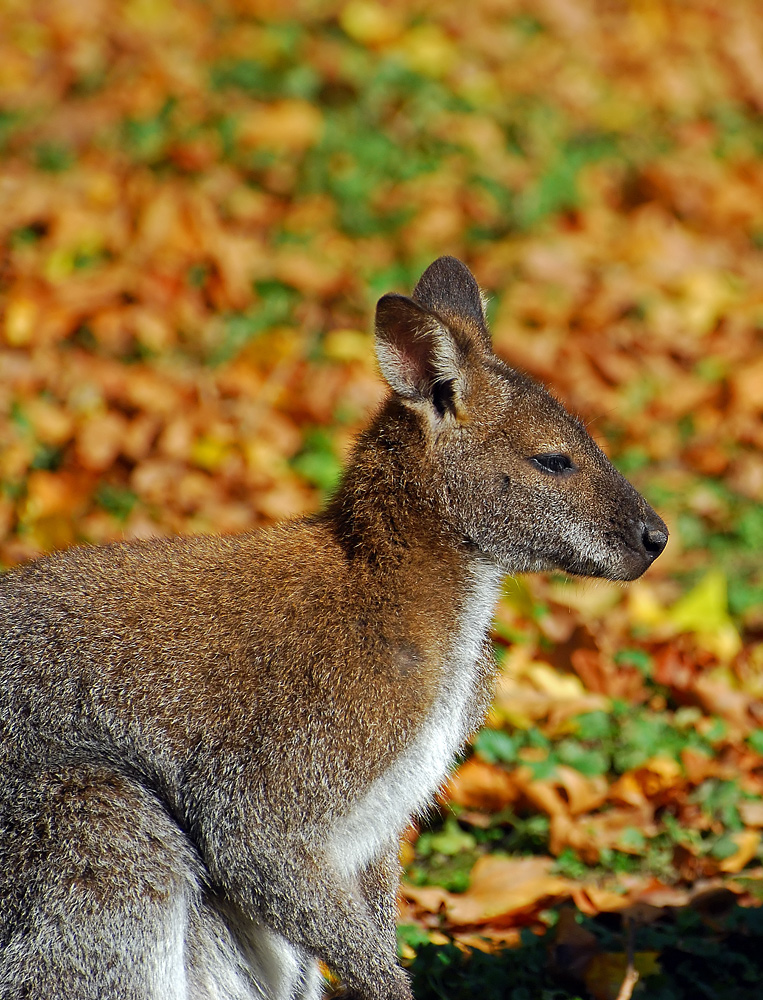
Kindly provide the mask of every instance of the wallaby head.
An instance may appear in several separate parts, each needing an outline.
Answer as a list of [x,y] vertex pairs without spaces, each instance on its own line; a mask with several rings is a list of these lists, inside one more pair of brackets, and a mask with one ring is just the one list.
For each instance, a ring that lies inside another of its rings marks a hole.
[[439,511],[444,525],[508,573],[557,569],[576,574],[629,581],[641,575],[664,549],[668,535],[665,524],[601,451],[581,423],[535,381],[505,364],[493,354],[479,289],[469,270],[455,258],[443,257],[434,262],[421,277],[411,298],[390,293],[379,300],[376,316],[377,354],[381,370],[395,393],[395,405],[402,407],[418,431],[413,437],[422,444],[416,459],[417,473]]

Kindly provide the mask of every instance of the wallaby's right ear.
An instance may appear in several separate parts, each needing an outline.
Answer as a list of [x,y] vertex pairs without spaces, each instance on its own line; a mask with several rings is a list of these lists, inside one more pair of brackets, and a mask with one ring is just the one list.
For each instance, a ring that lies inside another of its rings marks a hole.
[[431,403],[441,417],[448,411],[458,418],[465,416],[463,402],[466,386],[467,372],[465,364],[466,350],[458,342],[449,328],[430,312],[408,297],[392,293],[383,296],[378,302],[376,312],[376,353],[382,373],[391,387],[399,396],[411,401]]

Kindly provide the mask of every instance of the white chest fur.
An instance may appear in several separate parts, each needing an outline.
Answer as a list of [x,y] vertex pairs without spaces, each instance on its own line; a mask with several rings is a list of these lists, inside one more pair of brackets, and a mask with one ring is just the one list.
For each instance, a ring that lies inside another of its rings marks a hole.
[[425,810],[442,784],[456,753],[468,735],[468,708],[477,682],[478,660],[486,632],[490,625],[502,575],[493,565],[481,564],[473,573],[472,584],[460,616],[458,629],[453,638],[441,688],[428,716],[410,743],[387,771],[373,782],[366,793],[335,826],[329,846],[329,852],[337,869],[347,876],[353,876],[399,837],[413,816]]

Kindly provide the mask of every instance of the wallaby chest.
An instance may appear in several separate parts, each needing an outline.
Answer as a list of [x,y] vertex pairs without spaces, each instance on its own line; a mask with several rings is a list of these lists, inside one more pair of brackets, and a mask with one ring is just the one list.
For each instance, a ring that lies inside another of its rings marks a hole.
[[354,875],[396,841],[413,815],[420,814],[428,807],[445,779],[456,754],[483,712],[492,665],[485,643],[500,582],[500,574],[491,566],[484,564],[472,568],[467,576],[459,609],[440,664],[438,683],[425,714],[406,736],[398,753],[336,822],[329,841],[329,850],[335,864],[348,875]]

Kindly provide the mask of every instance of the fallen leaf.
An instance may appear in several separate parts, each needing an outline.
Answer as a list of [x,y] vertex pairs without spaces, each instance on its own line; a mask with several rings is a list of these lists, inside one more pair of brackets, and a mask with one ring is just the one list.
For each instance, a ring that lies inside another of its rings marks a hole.
[[503,768],[486,762],[475,756],[471,758],[459,767],[449,780],[446,791],[447,798],[465,808],[496,812],[512,804],[518,796],[518,788],[512,775]]
[[761,833],[757,830],[745,830],[731,834],[731,840],[738,846],[735,853],[721,860],[718,867],[720,871],[728,873],[738,873],[749,863],[756,854],[761,841]]
[[431,912],[444,908],[450,924],[457,927],[487,924],[499,924],[512,921],[519,913],[534,909],[542,902],[564,898],[569,892],[569,882],[551,874],[553,859],[540,857],[522,858],[508,858],[492,855],[487,855],[478,859],[472,871],[469,889],[460,895],[441,889],[404,886],[403,893]]

